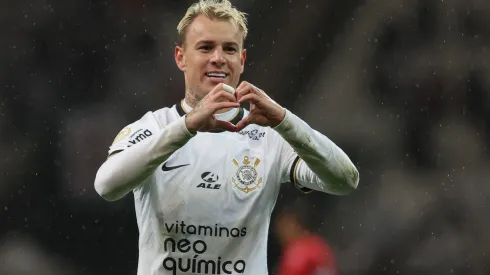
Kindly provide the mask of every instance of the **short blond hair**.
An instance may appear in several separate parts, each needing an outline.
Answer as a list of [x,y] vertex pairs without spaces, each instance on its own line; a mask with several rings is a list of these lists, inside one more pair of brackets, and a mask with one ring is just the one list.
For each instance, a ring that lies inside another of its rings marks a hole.
[[243,40],[244,42],[248,33],[246,13],[240,11],[233,7],[230,1],[226,0],[201,0],[193,4],[189,7],[186,13],[179,23],[177,27],[180,45],[184,45],[188,26],[189,26],[198,15],[203,15],[211,19],[226,20],[236,24],[243,35]]

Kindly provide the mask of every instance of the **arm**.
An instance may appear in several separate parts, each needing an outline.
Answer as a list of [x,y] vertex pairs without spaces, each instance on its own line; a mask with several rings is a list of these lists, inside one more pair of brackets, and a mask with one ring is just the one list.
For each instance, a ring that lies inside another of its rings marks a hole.
[[[219,84],[205,96],[190,113],[169,124],[154,135],[128,148],[127,149],[128,142],[119,141],[115,148],[111,148],[112,152],[107,160],[98,170],[95,181],[94,186],[99,195],[105,199],[111,201],[117,200],[125,196],[126,194],[142,185],[158,166],[172,155],[176,151],[187,143],[197,131],[205,132],[217,129],[223,129],[231,131],[236,131],[236,127],[229,122],[216,120],[213,114],[222,109],[240,107],[239,103],[235,102],[235,97],[224,90],[222,84]],[[228,102],[222,102],[222,100],[228,100]],[[116,155],[113,153],[120,152]]]
[[335,144],[325,136],[310,127],[309,125],[286,109],[286,114],[282,122],[274,128],[294,150],[298,157],[290,159],[291,167],[290,171],[292,183],[304,191],[310,189],[333,194],[340,195],[347,194],[357,188],[359,180],[359,174],[356,168],[347,155]]
[[[345,153],[328,138],[313,129],[305,122],[275,102],[262,90],[249,83],[244,81],[239,86],[235,92],[239,103],[250,101],[250,114],[237,124],[238,131],[250,124],[255,124],[272,127],[291,146],[282,146],[281,154],[286,161],[286,166],[291,167],[290,172],[292,180],[298,186],[339,195],[346,194],[357,188],[359,177],[358,171]],[[296,153],[300,159],[295,159]]]
[[183,117],[178,120],[171,123],[154,135],[135,145],[130,147],[119,153],[111,155],[99,169],[96,176],[94,186],[98,194],[103,198],[110,201],[118,200],[134,189],[138,188],[153,171],[177,150],[183,146],[192,136],[187,129],[185,123],[185,118]]

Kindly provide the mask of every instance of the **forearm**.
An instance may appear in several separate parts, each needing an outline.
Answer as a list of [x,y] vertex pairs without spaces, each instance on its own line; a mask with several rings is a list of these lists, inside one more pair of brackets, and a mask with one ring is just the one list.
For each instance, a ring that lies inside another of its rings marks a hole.
[[[349,158],[338,146],[325,136],[311,128],[309,125],[289,111],[286,111],[286,115],[283,121],[279,125],[274,128],[292,147],[304,163],[298,162],[297,167],[293,167],[293,173],[299,169],[301,177],[299,178],[302,182],[311,183],[306,187],[320,191],[341,195],[346,194],[357,188],[359,178],[359,174],[355,166]],[[309,173],[309,168],[314,173]],[[307,166],[303,166],[305,162]]]
[[121,198],[134,189],[140,186],[154,170],[177,150],[183,146],[192,136],[188,131],[185,125],[184,116],[182,118],[169,124],[163,129],[151,137],[127,149],[120,153],[110,157],[105,162],[99,169],[97,173],[94,185],[96,190],[100,196],[107,200],[113,201]]

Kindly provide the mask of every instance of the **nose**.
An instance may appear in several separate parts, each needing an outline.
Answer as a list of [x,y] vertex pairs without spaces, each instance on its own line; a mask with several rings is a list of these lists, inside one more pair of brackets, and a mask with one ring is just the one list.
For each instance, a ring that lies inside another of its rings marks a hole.
[[212,56],[211,61],[213,64],[214,65],[220,66],[224,64],[226,60],[225,59],[223,51],[224,50],[220,47],[216,47]]

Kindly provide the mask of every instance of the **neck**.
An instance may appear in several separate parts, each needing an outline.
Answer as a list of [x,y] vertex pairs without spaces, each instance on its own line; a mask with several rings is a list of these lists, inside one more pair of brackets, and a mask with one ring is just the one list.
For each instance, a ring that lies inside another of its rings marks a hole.
[[200,97],[199,100],[196,95],[192,93],[187,89],[186,88],[185,97],[185,101],[191,108],[195,108],[195,107],[198,103],[200,101]]

